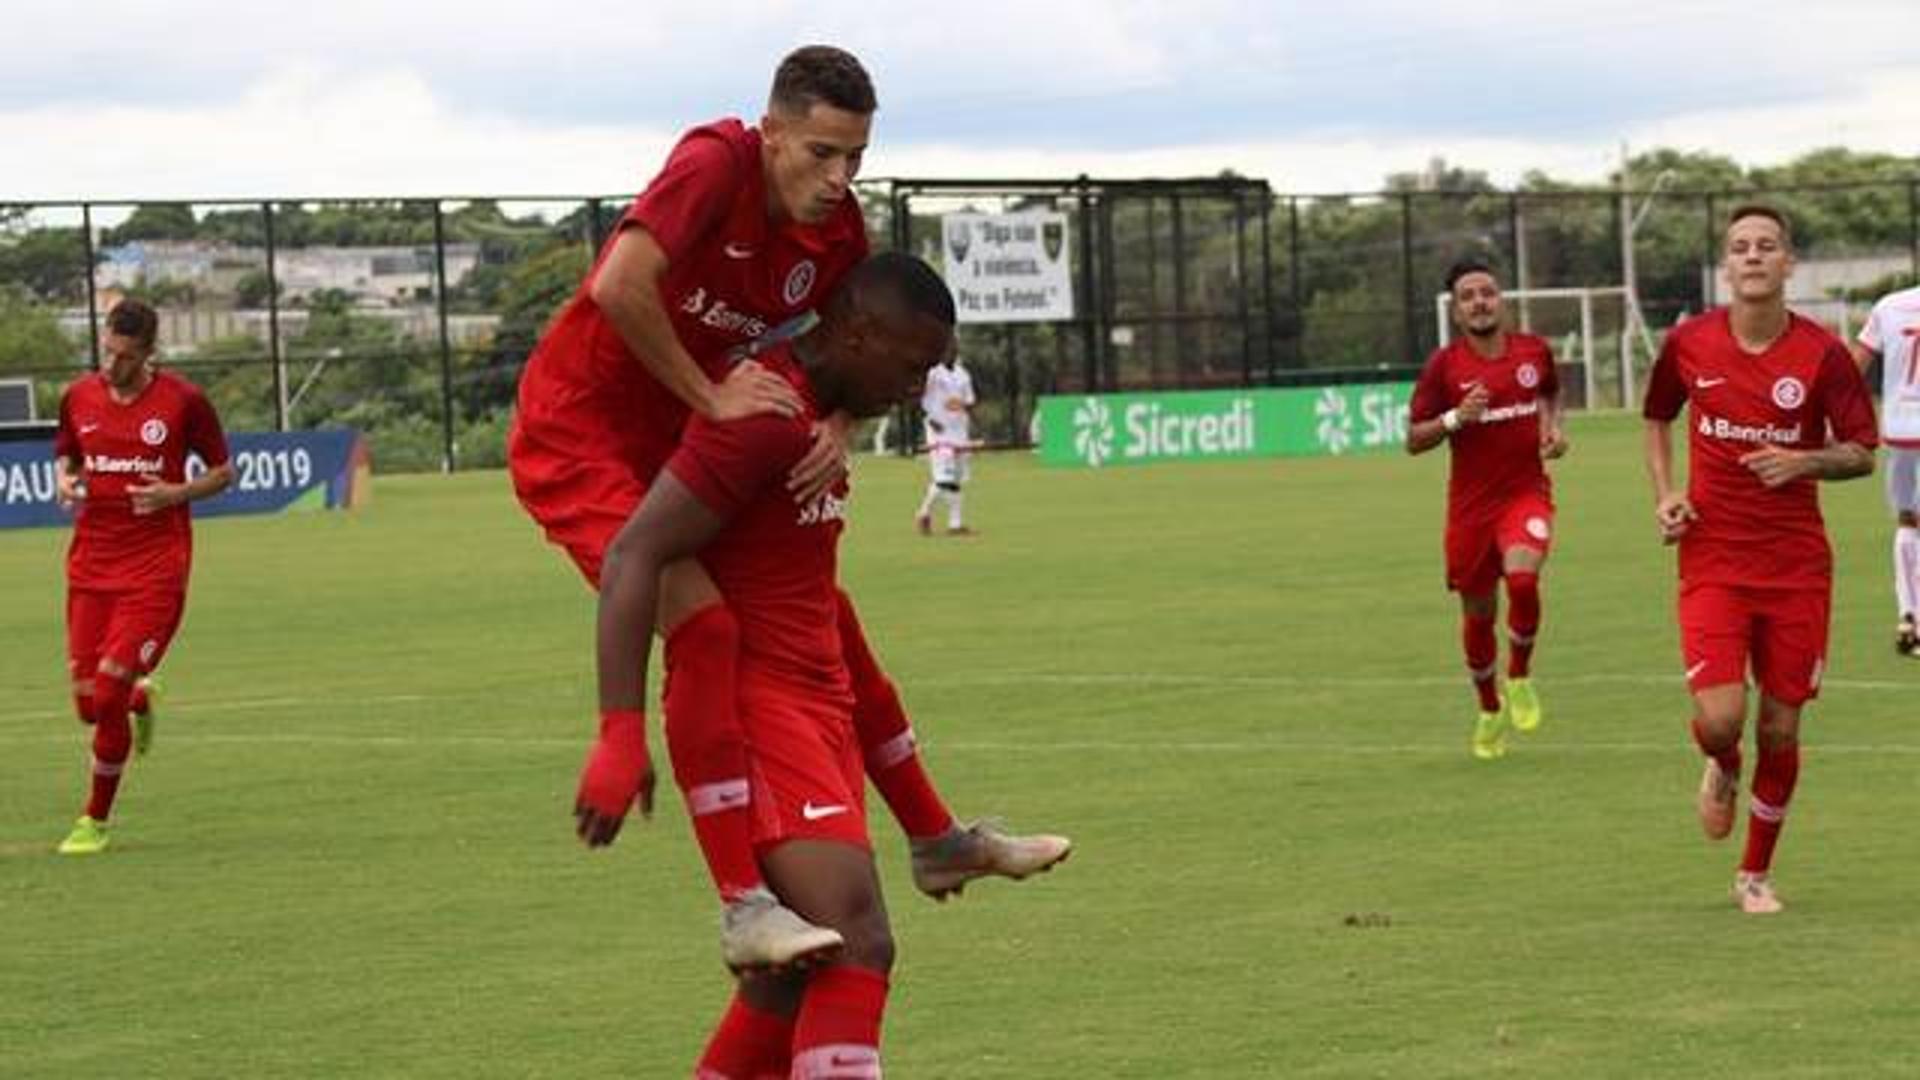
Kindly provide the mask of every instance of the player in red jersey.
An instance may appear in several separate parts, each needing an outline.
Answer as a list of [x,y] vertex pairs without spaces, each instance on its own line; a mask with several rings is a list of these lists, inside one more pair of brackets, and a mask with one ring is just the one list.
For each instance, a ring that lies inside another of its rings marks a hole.
[[[1554,509],[1544,461],[1562,456],[1569,446],[1562,429],[1558,379],[1553,354],[1543,338],[1505,329],[1500,284],[1487,263],[1466,259],[1451,268],[1446,279],[1454,322],[1463,335],[1432,355],[1422,371],[1411,402],[1406,450],[1417,455],[1449,442],[1451,453],[1445,545],[1447,586],[1461,597],[1463,646],[1479,706],[1470,748],[1478,759],[1491,760],[1505,755],[1507,727],[1530,732],[1541,723],[1541,709],[1529,668],[1541,617],[1539,576],[1551,544]],[[1497,689],[1497,588],[1503,580],[1507,590],[1509,657],[1505,700]]]
[[[108,312],[102,371],[75,380],[63,395],[55,441],[57,498],[77,514],[67,562],[69,667],[78,718],[93,728],[91,793],[84,812],[58,850],[63,854],[95,854],[108,847],[108,819],[130,751],[149,752],[154,718],[145,680],[159,665],[182,617],[191,561],[190,502],[218,494],[233,481],[226,440],[215,410],[196,386],[153,366],[158,319],[151,306],[127,299]],[[189,453],[199,455],[207,470],[189,479],[186,467]]]
[[[1818,691],[1828,640],[1832,560],[1814,482],[1870,475],[1877,438],[1874,413],[1864,382],[1845,345],[1819,325],[1787,310],[1784,286],[1793,266],[1790,230],[1782,214],[1762,205],[1734,209],[1725,233],[1723,270],[1731,289],[1731,303],[1671,329],[1650,376],[1644,405],[1646,458],[1662,540],[1679,545],[1679,619],[1687,684],[1694,700],[1693,737],[1707,759],[1698,796],[1700,823],[1711,840],[1730,835],[1736,812],[1749,668],[1760,691],[1747,843],[1734,885],[1733,898],[1747,914],[1768,914],[1782,909],[1769,875],[1772,856],[1801,767],[1798,739],[1802,708]],[[1684,404],[1689,408],[1689,481],[1684,493],[1673,488],[1670,428]]]
[[800,1078],[880,1076],[878,1040],[894,949],[865,825],[862,747],[854,725],[855,688],[842,645],[836,553],[849,493],[844,478],[810,502],[796,506],[783,485],[789,469],[809,451],[811,422],[831,411],[870,417],[905,399],[953,345],[954,301],[938,275],[917,258],[889,251],[857,265],[830,300],[818,328],[763,353],[765,369],[793,385],[803,405],[796,416],[764,414],[725,424],[694,420],[677,450],[608,552],[600,592],[598,666],[603,728],[576,811],[578,828],[589,843],[605,843],[618,832],[635,786],[644,786],[647,757],[643,713],[649,628],[659,617],[666,567],[696,554],[728,600],[739,626],[738,668],[740,720],[752,745],[754,840],[760,863],[778,895],[800,915],[841,935],[845,946],[831,963],[808,974],[746,979],[699,1065],[701,1078],[744,1080],[774,1071]]
[[[676,447],[689,414],[720,421],[767,412],[792,416],[802,405],[791,385],[750,362],[728,368],[734,356],[803,317],[868,251],[864,223],[850,186],[865,149],[875,101],[871,83],[856,59],[839,49],[814,45],[789,55],[777,70],[766,116],[757,130],[728,119],[689,131],[659,174],[629,208],[594,269],[536,348],[523,376],[508,458],[517,494],[551,540],[566,550],[591,584],[598,584],[604,552]],[[688,559],[668,569],[657,623],[666,642],[666,717],[675,775],[692,815],[695,833],[726,908],[722,941],[727,961],[738,968],[779,964],[834,945],[835,937],[797,919],[772,901],[752,854],[747,757],[733,712],[738,622],[700,564]],[[857,698],[856,719],[873,780],[912,840],[915,882],[939,897],[986,873],[1020,878],[1064,857],[1069,846],[1060,837],[1008,837],[987,826],[959,826],[925,774],[896,691],[867,649],[850,604],[842,597],[841,621]],[[845,473],[848,417],[831,413],[821,417],[812,451],[796,465],[789,492],[804,504]]]

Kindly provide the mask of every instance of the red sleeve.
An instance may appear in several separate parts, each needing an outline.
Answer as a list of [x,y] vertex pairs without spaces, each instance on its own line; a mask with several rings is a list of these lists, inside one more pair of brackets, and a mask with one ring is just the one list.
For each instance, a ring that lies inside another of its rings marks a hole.
[[184,409],[185,445],[189,451],[198,455],[204,464],[210,468],[224,464],[229,460],[230,454],[225,434],[217,413],[204,393],[195,388],[188,393]]
[[54,456],[59,459],[78,460],[82,457],[77,431],[73,422],[71,412],[71,401],[73,389],[70,385],[61,397],[59,409],[59,418],[54,440]]
[[718,424],[696,417],[688,424],[678,449],[666,465],[694,496],[723,518],[732,518],[769,484],[781,480],[809,447],[808,424],[797,420],[767,414]]
[[1429,420],[1439,416],[1453,405],[1449,399],[1444,372],[1444,350],[1438,350],[1430,356],[1417,381],[1409,406],[1409,422]]
[[1836,342],[1823,356],[1819,379],[1821,397],[1829,428],[1835,441],[1853,443],[1871,450],[1878,445],[1878,429],[1869,392],[1859,369],[1843,345]]
[[1541,346],[1543,372],[1538,394],[1547,397],[1558,397],[1561,388],[1557,367],[1557,360],[1550,345],[1542,339]]
[[1686,387],[1679,373],[1679,363],[1674,332],[1670,331],[1649,375],[1643,406],[1643,417],[1650,420],[1671,421],[1676,418],[1687,399]]
[[739,154],[719,132],[704,128],[689,132],[675,148],[662,170],[629,207],[619,227],[643,226],[664,251],[670,262],[678,262],[724,218],[743,181]]

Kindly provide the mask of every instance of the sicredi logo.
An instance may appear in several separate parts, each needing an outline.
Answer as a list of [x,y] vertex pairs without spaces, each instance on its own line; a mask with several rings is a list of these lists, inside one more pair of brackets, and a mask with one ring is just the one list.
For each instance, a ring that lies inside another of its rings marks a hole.
[[1114,431],[1110,411],[1101,399],[1089,397],[1075,408],[1072,420],[1074,429],[1073,444],[1075,454],[1091,466],[1098,467],[1113,454]]
[[1255,408],[1252,399],[1237,396],[1222,410],[1198,411],[1173,411],[1156,402],[1139,402],[1127,406],[1123,421],[1126,440],[1119,450],[1122,456],[1135,459],[1202,457],[1253,452],[1255,445]]
[[1352,422],[1348,409],[1347,396],[1336,388],[1328,388],[1321,393],[1315,402],[1316,436],[1319,442],[1329,453],[1337,455],[1346,452],[1352,440]]

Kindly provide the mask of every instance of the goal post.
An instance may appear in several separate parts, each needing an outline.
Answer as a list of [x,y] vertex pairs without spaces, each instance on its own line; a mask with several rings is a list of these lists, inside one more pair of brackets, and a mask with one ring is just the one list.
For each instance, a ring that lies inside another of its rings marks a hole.
[[[1624,286],[1580,286],[1503,290],[1502,298],[1510,324],[1516,329],[1540,335],[1552,342],[1559,365],[1577,364],[1582,370],[1580,403],[1583,408],[1633,407],[1639,398],[1642,374],[1654,355],[1653,340],[1635,300]],[[1439,341],[1443,347],[1454,337],[1449,294],[1441,291],[1433,299]]]

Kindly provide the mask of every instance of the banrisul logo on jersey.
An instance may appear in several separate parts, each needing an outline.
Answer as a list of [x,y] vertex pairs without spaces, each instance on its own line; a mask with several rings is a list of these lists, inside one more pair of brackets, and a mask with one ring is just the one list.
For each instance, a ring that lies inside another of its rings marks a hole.
[[1090,467],[1182,460],[1240,459],[1253,457],[1335,455],[1397,447],[1404,441],[1410,383],[1297,389],[1042,397],[1038,403],[1039,453],[1045,464]]

